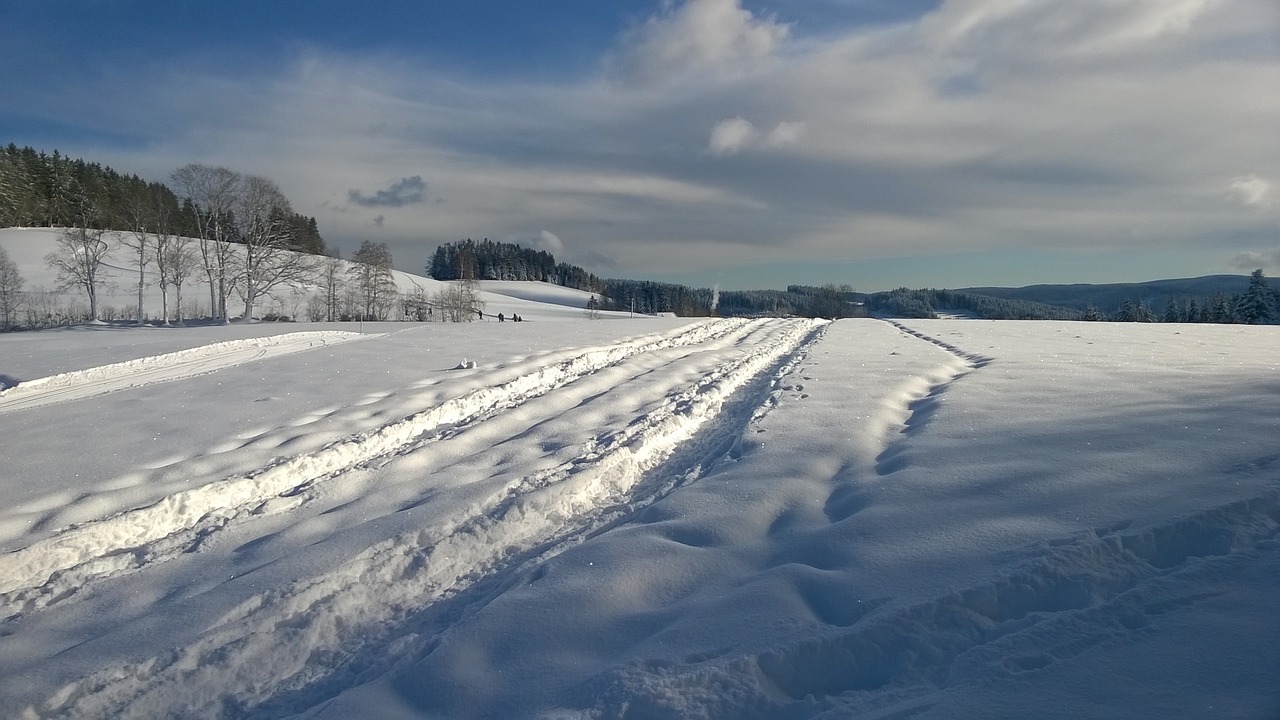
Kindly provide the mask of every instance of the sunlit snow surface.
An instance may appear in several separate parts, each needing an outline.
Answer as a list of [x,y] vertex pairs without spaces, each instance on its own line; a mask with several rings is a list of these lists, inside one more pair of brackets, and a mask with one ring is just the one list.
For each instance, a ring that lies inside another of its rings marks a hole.
[[0,708],[17,717],[314,717],[325,718],[1280,717],[1280,328],[1011,322],[618,319],[591,323],[574,310],[529,323],[244,326],[180,329],[76,329],[0,336],[0,370],[15,387],[0,394],[0,483]]

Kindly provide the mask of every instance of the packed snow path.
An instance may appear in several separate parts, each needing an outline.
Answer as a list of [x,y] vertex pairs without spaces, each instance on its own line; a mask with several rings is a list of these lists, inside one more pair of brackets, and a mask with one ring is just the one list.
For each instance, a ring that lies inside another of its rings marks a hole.
[[[153,505],[66,529],[55,536],[0,557],[0,612],[43,606],[52,597],[62,598],[81,589],[90,579],[118,574],[142,564],[151,564],[188,550],[193,543],[238,517],[286,511],[305,501],[315,483],[337,475],[360,464],[411,451],[500,410],[507,409],[639,353],[695,344],[725,335],[741,323],[730,321],[643,343],[627,343],[589,351],[496,386],[479,389],[371,431],[336,442],[319,451],[285,459],[243,476],[214,481],[171,495]],[[149,377],[175,378],[209,371],[205,360],[235,357],[245,348],[228,349],[214,346],[61,376],[33,386],[67,388],[71,397],[87,397],[97,393],[103,378],[114,385],[130,377],[129,368],[147,368]],[[273,342],[252,340],[249,347],[292,347],[299,342]],[[56,573],[56,582],[47,582]]]
[[63,401],[83,399],[123,389],[138,388],[157,383],[187,378],[250,362],[318,348],[367,336],[349,332],[320,331],[291,333],[259,338],[227,341],[162,355],[149,357],[34,379],[0,391],[0,413],[15,411]]
[[[200,683],[210,696],[185,702],[198,715],[219,703],[230,685],[241,685],[249,704],[315,679],[315,653],[352,652],[380,631],[532,550],[542,554],[697,475],[699,464],[721,455],[765,400],[774,374],[824,327],[819,323],[725,320],[694,325],[673,334],[589,348],[509,380],[499,380],[374,429],[231,478],[212,478],[147,506],[71,526],[0,557],[3,599],[12,623],[28,613],[36,623],[62,604],[113,602],[114,594],[137,590],[121,583],[122,575],[167,573],[198,585],[203,555],[248,558],[254,566],[295,564],[305,567],[325,552],[305,550],[316,541],[332,547],[338,529],[360,536],[370,512],[407,528],[330,570],[267,593],[249,595],[213,629],[169,661],[146,660],[148,680],[132,679],[133,689],[93,690],[104,679],[94,676],[83,699],[75,691],[48,709],[75,714],[160,714]],[[302,632],[291,650],[277,638],[261,645],[250,641],[293,618],[312,628],[331,624],[341,632]],[[468,469],[491,448],[493,454],[519,453],[529,458],[509,468]],[[709,421],[729,426],[709,447],[688,444]],[[305,511],[326,529],[323,537],[314,536],[297,514]],[[277,667],[278,681],[262,688],[262,661]],[[195,656],[200,674],[221,673],[195,684],[189,672]],[[350,493],[380,486],[375,503]],[[99,705],[120,692],[137,695],[115,705]],[[413,511],[424,508],[432,521],[422,526]],[[223,533],[238,537],[232,549],[218,541]],[[742,387],[758,385],[744,397],[733,398]],[[662,464],[683,452],[676,469]],[[617,428],[593,434],[592,427]]]

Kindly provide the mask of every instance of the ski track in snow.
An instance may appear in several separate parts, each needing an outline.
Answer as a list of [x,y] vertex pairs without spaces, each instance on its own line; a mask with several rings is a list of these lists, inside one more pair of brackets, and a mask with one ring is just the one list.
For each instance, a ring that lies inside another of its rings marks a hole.
[[[743,320],[721,320],[648,342],[632,341],[590,350],[505,383],[481,388],[405,418],[331,444],[318,451],[283,459],[256,471],[208,483],[171,495],[153,504],[100,520],[66,528],[53,536],[0,557],[0,616],[11,617],[65,600],[96,581],[134,571],[190,551],[223,528],[241,519],[287,512],[314,498],[314,486],[346,472],[415,450],[483,420],[639,354],[666,348],[691,347],[750,329],[754,325]],[[204,372],[201,358],[227,354],[197,349],[69,374],[73,378],[54,382],[55,386],[82,387],[75,378],[116,378],[130,366],[140,366],[172,378],[180,372]]]
[[117,391],[206,374],[245,363],[295,353],[342,342],[375,336],[339,331],[308,331],[216,343],[180,351],[34,379],[0,391],[0,414],[71,400],[83,399]]
[[883,320],[905,334],[937,346],[951,355],[951,359],[924,376],[911,377],[895,388],[887,395],[871,432],[872,439],[882,442],[882,450],[876,455],[875,472],[882,476],[890,475],[903,469],[904,442],[924,427],[937,409],[943,395],[952,384],[972,371],[986,367],[993,362],[992,358],[968,352],[951,344],[892,320]]
[[[767,321],[748,324],[757,329],[735,358],[719,363],[694,384],[672,390],[652,409],[624,427],[595,437],[576,449],[573,458],[551,468],[512,480],[476,505],[374,545],[327,573],[256,595],[227,614],[190,646],[126,667],[112,668],[69,685],[39,708],[28,708],[31,716],[128,717],[242,715],[278,695],[306,689],[359,658],[366,664],[385,656],[391,631],[433,605],[506,568],[548,557],[698,476],[704,466],[729,453],[746,423],[768,409],[777,380],[822,333],[823,321]],[[697,343],[745,326],[742,322],[719,321],[652,344],[622,345],[586,353],[547,371],[556,380],[520,381],[472,393],[493,399],[486,407],[532,392],[547,392],[577,376],[643,351],[654,344]],[[691,443],[704,428],[726,422],[729,432],[711,433],[703,443]],[[373,457],[399,448],[423,432],[421,428],[382,448]],[[480,403],[473,397],[454,413],[473,418]],[[352,441],[364,445],[384,432]],[[235,697],[236,708],[225,707],[225,699]],[[732,403],[731,418],[721,417]]]

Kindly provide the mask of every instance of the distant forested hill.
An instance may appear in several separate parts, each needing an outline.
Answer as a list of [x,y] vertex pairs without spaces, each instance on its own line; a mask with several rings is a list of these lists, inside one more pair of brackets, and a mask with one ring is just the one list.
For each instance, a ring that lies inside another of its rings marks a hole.
[[[1145,305],[1158,312],[1172,302],[1180,304],[1192,300],[1197,301],[1216,296],[1234,296],[1244,293],[1248,288],[1250,280],[1248,275],[1211,275],[1196,278],[1159,280],[1140,283],[1092,284],[1043,284],[1017,288],[1001,287],[980,287],[962,288],[960,292],[1057,306],[1082,311],[1091,305],[1107,316],[1119,313],[1126,302]],[[1268,277],[1267,282],[1272,289],[1280,291],[1280,280]]]

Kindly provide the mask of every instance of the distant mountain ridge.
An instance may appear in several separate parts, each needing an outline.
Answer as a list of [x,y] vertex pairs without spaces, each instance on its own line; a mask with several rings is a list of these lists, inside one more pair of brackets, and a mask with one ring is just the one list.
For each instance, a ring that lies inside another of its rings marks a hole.
[[[1091,304],[1104,313],[1116,313],[1125,301],[1140,302],[1157,311],[1164,307],[1171,299],[1178,303],[1190,299],[1198,300],[1218,294],[1229,296],[1242,294],[1249,287],[1249,275],[1218,274],[1184,279],[1168,279],[1134,283],[1089,284],[1039,284],[1016,288],[1004,287],[967,287],[958,291],[1006,299],[1039,303],[1080,310]],[[1268,286],[1280,292],[1280,279],[1267,278]]]

